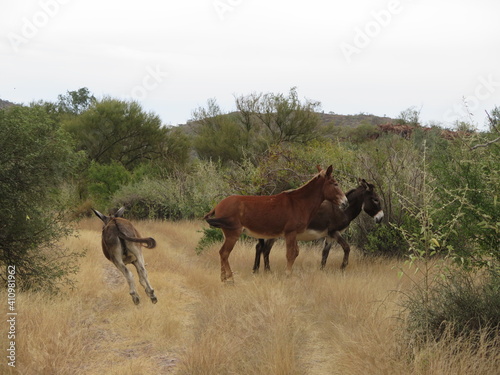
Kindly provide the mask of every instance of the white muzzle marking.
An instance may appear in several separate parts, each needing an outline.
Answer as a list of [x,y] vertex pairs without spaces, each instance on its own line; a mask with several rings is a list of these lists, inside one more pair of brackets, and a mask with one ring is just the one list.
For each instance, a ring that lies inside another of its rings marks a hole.
[[379,211],[374,217],[374,219],[376,223],[380,223],[382,220],[384,216],[383,210]]

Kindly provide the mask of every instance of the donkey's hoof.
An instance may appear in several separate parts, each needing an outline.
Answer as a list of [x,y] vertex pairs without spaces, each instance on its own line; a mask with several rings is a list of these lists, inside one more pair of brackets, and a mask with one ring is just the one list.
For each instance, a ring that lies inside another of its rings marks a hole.
[[234,279],[233,277],[235,273],[236,272],[233,272],[229,273],[229,277],[226,272],[222,272],[221,275],[221,281],[224,283],[234,283]]
[[140,302],[140,300],[138,296],[134,296],[133,294],[132,298],[135,305],[138,305]]
[[151,297],[151,300],[153,304],[155,304],[159,301],[158,300],[156,296],[152,296],[154,297]]

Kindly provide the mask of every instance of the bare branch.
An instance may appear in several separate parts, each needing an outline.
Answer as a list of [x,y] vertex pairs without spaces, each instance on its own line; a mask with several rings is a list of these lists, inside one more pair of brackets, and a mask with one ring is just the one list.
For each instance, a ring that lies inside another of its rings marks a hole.
[[[488,147],[489,145],[499,141],[500,140],[500,136],[496,138],[483,144],[478,144],[469,148],[472,150],[483,147]],[[500,132],[496,126],[495,122],[487,111],[485,110],[486,113],[492,128],[493,129],[498,133],[500,133]]]
[[488,112],[488,111],[485,110],[486,113],[490,123],[492,127],[496,132],[500,132],[496,126],[495,121],[493,120]]
[[496,139],[489,141],[483,144],[479,144],[474,146],[469,149],[473,150],[482,147],[487,147],[491,144],[496,142],[500,140],[500,137],[497,137]]

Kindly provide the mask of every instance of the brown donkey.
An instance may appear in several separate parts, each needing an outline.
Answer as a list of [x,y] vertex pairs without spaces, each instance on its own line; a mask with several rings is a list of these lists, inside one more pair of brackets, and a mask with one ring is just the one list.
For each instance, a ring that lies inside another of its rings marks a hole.
[[[344,257],[341,265],[341,269],[345,269],[348,264],[350,247],[341,234],[360,213],[364,211],[375,220],[376,223],[380,223],[384,216],[379,196],[375,191],[375,186],[360,178],[358,187],[347,192],[346,195],[349,202],[349,206],[346,210],[342,210],[331,203],[327,201],[323,202],[315,216],[309,224],[307,229],[296,238],[301,241],[310,241],[325,238],[324,247],[322,253],[321,269],[324,268],[334,239],[341,245],[344,251]],[[256,246],[256,254],[253,271],[258,272],[260,265],[260,260],[262,254],[266,271],[270,271],[269,255],[275,239],[259,239],[259,243]]]
[[137,270],[140,282],[153,303],[157,303],[157,298],[148,280],[141,248],[141,244],[145,244],[145,248],[154,248],[157,242],[152,238],[142,238],[131,222],[121,217],[125,209],[123,206],[114,215],[108,216],[102,214],[98,211],[93,209],[94,213],[105,223],[102,232],[102,249],[105,257],[113,263],[124,275],[128,283],[130,291],[134,304],[139,304],[140,300],[136,290],[133,275],[126,265],[132,263]]
[[296,236],[304,231],[324,200],[328,200],[337,205],[347,205],[347,198],[332,175],[332,165],[326,171],[317,166],[319,173],[308,182],[300,188],[269,196],[241,196],[235,195],[227,197],[220,202],[204,217],[210,225],[222,229],[225,240],[219,252],[221,261],[221,281],[233,282],[233,275],[228,260],[231,251],[242,233],[258,238],[268,238],[285,237],[287,252],[287,263],[286,274],[291,275],[293,264],[299,252]]

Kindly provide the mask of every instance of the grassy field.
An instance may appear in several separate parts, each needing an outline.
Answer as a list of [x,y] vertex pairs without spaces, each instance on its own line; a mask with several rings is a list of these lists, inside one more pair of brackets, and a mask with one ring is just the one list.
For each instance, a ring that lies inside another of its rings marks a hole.
[[[103,256],[100,247],[101,222],[94,217],[80,223],[79,237],[65,240],[64,245],[70,248],[88,250],[82,261],[76,287],[57,296],[23,293],[17,295],[16,350],[16,369],[6,366],[7,323],[2,323],[1,332],[4,352],[0,373],[37,375],[70,374],[114,374],[118,375],[157,374],[267,374],[361,374],[497,374],[500,354],[487,354],[487,348],[472,348],[466,343],[447,341],[416,351],[403,339],[401,321],[403,317],[400,301],[404,292],[414,285],[405,277],[397,277],[403,262],[360,258],[354,249],[346,273],[340,272],[341,251],[339,247],[333,249],[325,271],[319,271],[320,246],[302,246],[291,277],[285,277],[285,250],[282,242],[277,243],[271,255],[272,272],[253,275],[252,270],[255,243],[239,242],[229,258],[236,274],[234,287],[220,283],[219,245],[214,245],[198,257],[194,250],[201,236],[200,229],[207,226],[204,222],[140,222],[135,224],[143,236],[152,236],[159,242],[156,249],[143,249],[150,279],[159,301],[154,306],[141,288],[141,305],[134,306],[123,276]],[[0,298],[7,302],[6,291],[1,291]]]

